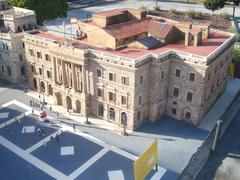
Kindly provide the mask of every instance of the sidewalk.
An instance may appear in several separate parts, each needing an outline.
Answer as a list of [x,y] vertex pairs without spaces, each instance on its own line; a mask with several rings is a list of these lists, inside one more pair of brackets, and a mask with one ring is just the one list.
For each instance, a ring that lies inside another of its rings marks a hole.
[[211,131],[214,126],[216,121],[221,117],[231,104],[238,93],[240,89],[240,80],[238,79],[230,79],[229,81],[226,89],[222,96],[220,97],[207,114],[201,122],[199,126],[199,128],[201,128],[208,131]]

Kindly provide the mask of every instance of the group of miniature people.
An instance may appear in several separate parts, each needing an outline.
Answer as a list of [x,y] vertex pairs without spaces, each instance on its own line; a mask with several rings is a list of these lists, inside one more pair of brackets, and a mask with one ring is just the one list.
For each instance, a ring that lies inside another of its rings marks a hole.
[[44,134],[44,130],[45,129],[41,128],[38,127],[37,131],[39,136],[42,136],[43,138]]

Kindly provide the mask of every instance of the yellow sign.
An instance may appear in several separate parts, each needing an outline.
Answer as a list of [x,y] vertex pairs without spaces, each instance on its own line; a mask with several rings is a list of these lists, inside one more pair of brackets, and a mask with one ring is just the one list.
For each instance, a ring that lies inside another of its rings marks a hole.
[[229,74],[230,76],[234,76],[234,65],[235,64],[231,63],[229,69]]
[[155,166],[158,162],[158,144],[156,138],[154,142],[138,159],[134,162],[134,180],[143,180]]

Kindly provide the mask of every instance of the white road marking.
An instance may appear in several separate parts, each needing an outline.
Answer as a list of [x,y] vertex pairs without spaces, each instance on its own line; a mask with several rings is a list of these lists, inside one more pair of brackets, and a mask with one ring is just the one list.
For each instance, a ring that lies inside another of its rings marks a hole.
[[115,171],[108,171],[108,176],[109,180],[124,180],[125,179],[123,173],[123,171],[121,170],[117,170]]
[[4,113],[0,113],[0,119],[8,118],[9,114],[9,112],[2,112]]
[[24,113],[23,113],[5,122],[1,124],[0,123],[0,128],[2,128],[6,126],[19,120],[20,118],[20,122],[22,117],[23,119],[23,117],[28,115],[32,113],[29,111]]
[[105,147],[105,148],[101,150],[101,151],[96,154],[90,159],[77,169],[72,173],[69,176],[70,179],[75,179],[77,177],[92,165],[99,159],[106,154],[109,150],[109,148]]
[[66,147],[61,147],[60,154],[61,156],[70,155],[74,155],[74,146],[64,146]]
[[44,142],[47,142],[51,140],[51,135],[53,138],[58,134],[59,134],[64,130],[62,128],[60,129],[47,137],[43,139],[29,148],[25,150],[27,153],[31,153],[32,152],[41,146],[44,145]]
[[17,146],[10,142],[6,139],[4,137],[0,136],[0,140],[1,144],[22,158],[35,166],[46,173],[53,177],[57,179],[62,180],[68,179],[67,176],[62,173],[51,166],[35,157],[28,153],[23,150]]

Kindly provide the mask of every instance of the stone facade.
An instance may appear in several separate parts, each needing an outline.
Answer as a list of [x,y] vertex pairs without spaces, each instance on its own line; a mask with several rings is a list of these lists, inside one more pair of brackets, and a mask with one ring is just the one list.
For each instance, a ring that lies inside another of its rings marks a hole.
[[29,31],[33,29],[36,25],[36,17],[34,11],[13,7],[9,7],[6,1],[1,1],[0,20],[0,78],[15,83],[19,84],[26,79],[26,63],[25,52],[24,48],[25,48],[24,44],[22,40],[24,35],[24,31]]
[[[90,48],[81,41],[77,42],[70,42],[45,32],[26,33],[24,38],[25,48],[28,65],[28,78],[30,87],[38,92],[54,98],[56,104],[69,108],[83,116],[93,115],[120,125],[126,120],[128,129],[135,129],[146,121],[157,121],[165,114],[184,121],[197,125],[208,111],[215,101],[223,92],[226,86],[227,80],[228,69],[231,62],[232,50],[235,39],[234,35],[228,34],[222,45],[208,55],[204,56],[197,55],[187,52],[175,50],[171,50],[160,52],[147,51],[143,55],[131,58],[117,53],[119,51],[112,51],[91,47]],[[217,32],[220,34],[226,34],[223,32]],[[197,43],[193,44],[198,48]]]

